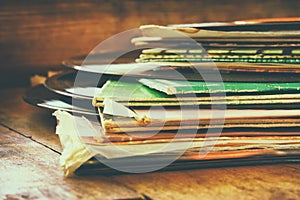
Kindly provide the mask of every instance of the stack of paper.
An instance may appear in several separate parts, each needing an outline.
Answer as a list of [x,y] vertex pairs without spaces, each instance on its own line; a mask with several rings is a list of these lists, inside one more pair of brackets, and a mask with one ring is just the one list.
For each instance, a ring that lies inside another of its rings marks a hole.
[[[93,99],[93,104],[99,111],[101,123],[101,129],[105,137],[101,142],[108,141],[126,145],[133,144],[153,144],[191,141],[195,144],[202,143],[195,152],[193,145],[185,149],[184,155],[188,155],[192,148],[194,153],[200,150],[207,140],[214,140],[206,157],[202,157],[196,154],[192,157],[201,160],[224,158],[230,158],[234,155],[251,156],[258,153],[263,155],[271,153],[283,155],[292,150],[298,150],[300,146],[300,135],[298,128],[300,124],[299,95],[300,83],[288,79],[290,75],[298,76],[300,63],[300,27],[298,22],[282,23],[251,24],[245,25],[203,27],[199,24],[171,26],[167,27],[150,25],[141,27],[144,36],[131,40],[135,45],[143,47],[150,46],[159,48],[148,48],[143,50],[136,62],[160,66],[156,70],[163,73],[174,73],[174,77],[158,78],[143,77],[128,81],[118,80],[108,80],[101,88]],[[242,77],[253,76],[260,73],[265,73],[265,79],[261,81],[244,81],[240,79],[222,82],[213,80],[211,73],[224,73],[239,72]],[[269,78],[280,73],[286,80]],[[185,74],[195,73],[191,78]],[[176,76],[175,71],[183,76]],[[205,80],[199,80],[200,75]]]
[[94,108],[88,108],[75,103],[73,110],[84,107],[85,111],[95,109],[98,118],[79,114],[71,114],[64,111],[56,111],[55,115],[59,122],[57,128],[64,150],[61,163],[67,175],[74,173],[81,174],[97,172],[109,173],[111,168],[122,171],[136,173],[153,171],[169,166],[165,169],[175,170],[219,166],[254,164],[268,164],[284,162],[297,162],[300,149],[300,19],[294,21],[254,23],[243,22],[225,23],[187,24],[164,26],[148,25],[140,27],[142,35],[131,40],[133,44],[142,50],[133,63],[124,63],[112,64],[104,70],[104,65],[94,64],[74,67],[77,69],[101,77],[98,86],[88,84],[77,88],[58,89],[60,94],[69,95],[78,100],[91,103]]

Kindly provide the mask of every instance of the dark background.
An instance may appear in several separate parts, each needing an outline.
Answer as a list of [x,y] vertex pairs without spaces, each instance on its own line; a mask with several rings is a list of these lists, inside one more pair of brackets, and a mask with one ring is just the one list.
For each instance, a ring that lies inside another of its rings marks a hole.
[[65,0],[66,1],[56,0],[47,1],[43,0],[12,0],[8,1],[0,0],[0,60],[1,66],[0,83],[0,87],[29,86],[29,76],[38,73],[42,74],[51,69],[57,69],[61,68],[61,61],[72,56],[88,54],[96,45],[110,36],[125,30],[138,27],[143,24],[156,24],[163,25],[181,23],[189,23],[219,21],[226,21],[261,18],[282,17],[294,17],[299,16],[300,8],[300,4],[298,0],[254,0],[250,1],[238,0],[202,0],[196,1],[188,0],[184,1],[180,0],[129,0],[123,1],[117,0],[107,1],[103,0],[95,1]]

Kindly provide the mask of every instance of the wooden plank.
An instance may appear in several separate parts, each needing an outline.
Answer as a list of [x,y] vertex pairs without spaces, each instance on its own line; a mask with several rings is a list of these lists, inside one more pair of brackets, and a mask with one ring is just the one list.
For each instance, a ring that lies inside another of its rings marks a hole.
[[55,129],[56,123],[55,118],[51,116],[52,111],[45,109],[35,107],[28,104],[24,102],[21,95],[25,92],[26,88],[18,89],[10,89],[1,89],[1,93],[2,97],[6,97],[0,99],[0,105],[1,103],[0,112],[0,121],[3,125],[16,131],[33,140],[38,141],[43,144],[54,150],[54,151],[61,152],[61,146],[58,137],[55,133]]
[[25,137],[2,126],[0,126],[0,171],[1,169],[0,180],[1,184],[0,191],[0,198],[3,199],[83,199],[138,199],[143,197],[133,190],[123,186],[119,183],[112,180],[108,177],[84,178],[76,178],[64,179],[63,173],[59,165],[59,154],[48,149],[42,145],[35,142],[30,139]]
[[142,192],[150,197],[154,199],[228,199],[299,199],[300,195],[300,180],[299,165],[275,165],[273,166],[259,166],[245,167],[223,168],[183,171],[181,172],[169,172],[150,174],[136,175],[134,176],[130,175],[114,178],[117,180],[125,184],[130,187],[134,187],[137,192]]

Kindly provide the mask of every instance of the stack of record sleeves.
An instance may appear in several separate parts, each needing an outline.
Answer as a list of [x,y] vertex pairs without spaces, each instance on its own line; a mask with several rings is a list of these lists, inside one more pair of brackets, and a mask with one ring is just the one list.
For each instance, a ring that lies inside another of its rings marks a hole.
[[[238,21],[230,23],[211,23],[171,25],[167,26],[147,25],[139,27],[140,35],[130,38],[135,50],[117,57],[112,63],[104,61],[116,57],[117,53],[94,53],[85,59],[78,57],[70,61],[65,61],[65,65],[73,67],[76,71],[70,71],[48,78],[44,85],[32,89],[25,94],[25,100],[33,104],[54,109],[58,123],[56,131],[59,136],[64,149],[61,158],[61,164],[67,175],[75,174],[114,173],[118,172],[141,173],[159,170],[181,170],[214,167],[300,162],[300,17],[291,19],[247,21]],[[36,93],[48,95],[38,98]],[[46,91],[45,86],[53,92]]]

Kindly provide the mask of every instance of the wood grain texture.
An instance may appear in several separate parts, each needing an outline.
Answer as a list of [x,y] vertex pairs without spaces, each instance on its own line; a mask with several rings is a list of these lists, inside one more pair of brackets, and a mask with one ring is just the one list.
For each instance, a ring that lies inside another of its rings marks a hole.
[[134,199],[138,200],[153,199],[265,199],[300,199],[300,164],[287,164],[263,166],[253,166],[218,168],[195,170],[167,172],[159,172],[143,174],[137,174],[106,176],[64,178],[59,166],[59,154],[61,150],[58,139],[54,132],[55,123],[48,110],[33,107],[23,102],[21,98],[24,89],[0,89],[1,94],[5,97],[0,99],[0,146],[0,180],[1,184],[0,191],[0,199],[81,199]]
[[0,178],[1,185],[0,190],[0,198],[3,199],[83,199],[125,199],[140,198],[141,196],[134,191],[124,186],[123,186],[107,177],[90,178],[86,179],[82,178],[64,179],[63,173],[60,169],[59,164],[59,154],[54,152],[35,142],[19,134],[2,127],[0,130],[0,143],[1,141],[0,151],[1,155],[0,166],[1,173]]
[[[143,24],[160,24],[162,25],[180,23],[188,23],[218,21],[228,21],[246,19],[277,17],[293,17],[299,15],[300,6],[297,0],[268,0],[264,1],[256,0],[250,1],[228,0],[216,0],[218,1],[204,0],[197,1],[191,0],[184,1],[176,0],[168,0],[164,1],[154,0],[146,0],[142,1],[136,0],[119,1],[115,0],[108,1],[102,0],[85,1],[81,0],[71,1],[72,0],[58,1],[60,0],[46,1],[30,0],[25,2],[21,0],[0,1],[0,60],[2,71],[0,75],[0,86],[4,87],[25,85],[28,84],[28,77],[35,73],[43,73],[49,69],[59,68],[61,61],[76,55],[83,55],[88,53],[98,44],[112,35],[129,29],[136,28]],[[119,44],[115,46],[121,48]]]
[[12,90],[10,89],[2,89],[1,92],[2,97],[0,101],[1,106],[0,109],[0,122],[2,125],[22,134],[26,137],[40,142],[57,152],[61,152],[61,148],[58,137],[55,133],[55,126],[56,122],[54,117],[51,116],[51,111],[46,109],[34,107],[24,102],[21,95],[25,92],[25,88]]
[[143,193],[154,199],[185,199],[189,196],[189,199],[269,199],[298,199],[300,196],[299,165],[282,165],[278,166],[259,166],[245,167],[208,169],[178,172],[175,173],[171,172],[152,174],[138,175],[134,176],[128,175],[129,176],[118,177],[118,181],[123,181],[125,185],[136,188],[137,192],[143,191]]

